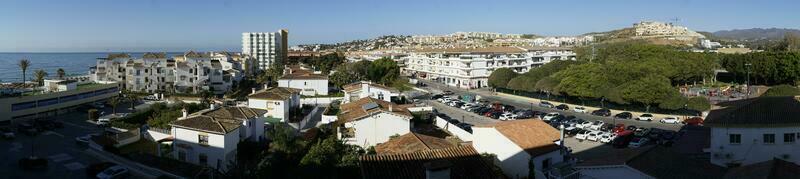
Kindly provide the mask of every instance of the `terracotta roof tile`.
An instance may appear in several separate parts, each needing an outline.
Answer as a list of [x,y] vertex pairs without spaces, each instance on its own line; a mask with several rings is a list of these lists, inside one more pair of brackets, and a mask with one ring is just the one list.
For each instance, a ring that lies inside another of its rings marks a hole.
[[795,117],[800,115],[800,101],[795,97],[761,97],[746,101],[741,104],[711,111],[703,125],[712,126],[761,126],[765,127],[778,126],[782,127],[787,126],[795,126],[800,125],[800,118]]
[[400,92],[398,90],[384,85],[378,84],[371,82],[361,81],[363,82],[357,82],[346,85],[343,86],[344,91],[348,92],[352,92],[356,91],[361,90],[362,86],[362,84],[366,84],[365,83],[372,87],[384,89],[388,91],[396,92]]
[[[393,103],[368,97],[344,104],[339,107],[341,112],[338,117],[339,120],[346,122],[355,121],[367,116],[370,114],[377,112],[389,112],[411,118],[414,116],[405,108]],[[371,104],[377,105],[375,108],[365,109],[365,105],[373,105]]]
[[429,162],[446,160],[452,164],[450,176],[453,178],[474,178],[478,179],[489,178],[497,178],[493,173],[491,166],[485,162],[477,151],[471,146],[461,146],[448,148],[431,150],[411,153],[390,155],[366,155],[359,158],[363,178],[378,178],[382,179],[399,178],[405,179],[412,178],[426,178],[426,169],[424,165]]
[[213,110],[204,110],[190,115],[185,119],[180,119],[172,122],[171,125],[174,127],[184,128],[220,134],[226,134],[236,129],[241,126],[242,121],[251,118],[261,116],[266,113],[266,110],[257,109],[245,107],[224,107]]
[[248,98],[257,99],[278,100],[285,100],[289,99],[292,95],[293,94],[299,94],[300,90],[298,89],[282,87],[274,87],[268,89],[259,91],[253,94],[248,95]]
[[412,153],[416,152],[455,147],[456,145],[445,139],[427,135],[415,133],[412,132],[398,137],[390,140],[384,143],[380,144],[375,147],[376,152],[381,155],[392,154],[397,154]]
[[473,126],[480,128],[493,128],[495,129],[524,150],[533,156],[536,156],[557,150],[560,147],[554,143],[554,142],[560,139],[560,132],[549,125],[539,120],[517,120],[513,121],[505,121],[494,123],[495,124]]

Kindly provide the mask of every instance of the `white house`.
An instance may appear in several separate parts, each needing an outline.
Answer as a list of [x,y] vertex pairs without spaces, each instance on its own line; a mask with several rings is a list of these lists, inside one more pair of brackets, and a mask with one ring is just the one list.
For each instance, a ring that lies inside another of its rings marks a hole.
[[343,86],[344,92],[344,98],[342,103],[346,103],[358,100],[364,98],[368,97],[390,102],[396,101],[400,100],[400,92],[396,89],[367,81],[363,81],[354,83]]
[[78,82],[74,80],[44,80],[44,90],[48,92],[58,92],[72,90],[76,89],[77,87]]
[[301,90],[300,94],[302,95],[309,96],[328,95],[328,80],[327,76],[310,71],[302,69],[294,68],[288,68],[287,72],[278,81],[278,86],[283,87],[299,89]]
[[800,145],[798,141],[800,134],[800,103],[798,97],[760,97],[750,101],[741,101],[748,104],[711,111],[704,125],[711,127],[710,146],[711,162],[717,165],[728,167],[749,165],[778,158],[800,165]]
[[267,111],[266,115],[269,121],[275,121],[288,120],[290,116],[290,111],[300,107],[299,89],[280,87],[275,87],[255,92],[248,96],[248,106],[251,108],[262,109]]
[[473,126],[473,135],[474,139],[472,143],[476,150],[481,153],[488,153],[495,154],[500,167],[506,175],[512,178],[523,178],[528,176],[529,170],[529,162],[531,159],[538,173],[545,172],[556,164],[563,162],[566,151],[561,149],[555,142],[560,139],[560,132],[549,125],[539,120],[519,120],[515,121],[504,121],[488,125]]
[[224,107],[218,108],[213,106],[209,109],[203,110],[189,115],[184,110],[184,116],[171,123],[172,129],[174,156],[178,160],[204,166],[208,166],[222,171],[226,171],[229,164],[236,161],[237,145],[240,141],[259,141],[264,139],[264,126],[263,122],[264,118],[265,110],[242,107]]
[[367,97],[341,105],[337,122],[342,125],[338,127],[338,138],[350,144],[358,145],[364,148],[368,148],[387,141],[394,135],[403,135],[410,132],[412,114],[405,108],[393,103],[372,98]]

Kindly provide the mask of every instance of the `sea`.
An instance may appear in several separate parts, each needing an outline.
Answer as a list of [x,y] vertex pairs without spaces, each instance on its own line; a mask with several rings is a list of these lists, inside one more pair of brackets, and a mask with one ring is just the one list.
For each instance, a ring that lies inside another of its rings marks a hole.
[[[88,75],[90,68],[96,66],[97,59],[106,57],[109,53],[107,52],[86,52],[84,53],[0,53],[0,83],[17,82],[22,81],[22,71],[19,67],[18,64],[21,59],[28,59],[31,63],[26,72],[26,78],[30,81],[33,77],[34,72],[40,69],[44,70],[48,73],[48,77],[53,78],[57,77],[57,70],[62,67],[68,76],[75,76]],[[135,58],[139,58],[145,53],[141,52],[126,53]],[[166,56],[172,56],[182,54],[181,52],[168,52]]]

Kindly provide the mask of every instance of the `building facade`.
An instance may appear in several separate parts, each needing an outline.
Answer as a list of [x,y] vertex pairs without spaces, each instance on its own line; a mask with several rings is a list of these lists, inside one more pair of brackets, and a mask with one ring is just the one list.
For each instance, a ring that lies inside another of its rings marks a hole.
[[222,171],[227,171],[228,165],[236,161],[237,146],[240,141],[252,141],[257,142],[265,139],[264,132],[263,115],[267,112],[263,110],[244,107],[223,107],[217,108],[212,106],[211,108],[191,114],[187,114],[184,110],[184,116],[171,123],[172,129],[171,133],[174,140],[173,142],[174,158],[178,160],[203,166],[207,166]]
[[276,87],[254,92],[248,96],[248,106],[251,108],[267,110],[266,117],[281,120],[288,120],[290,116],[290,112],[293,110],[298,110],[301,104],[299,94],[300,90],[292,88]]
[[283,29],[276,32],[250,32],[242,33],[242,53],[253,57],[256,61],[256,68],[259,70],[267,70],[274,62],[286,59],[288,52],[288,30]]
[[354,101],[364,98],[372,98],[388,102],[392,102],[399,101],[401,95],[399,91],[393,88],[367,81],[362,81],[356,83],[350,84],[343,86],[344,92],[344,97],[342,103],[348,103]]
[[393,103],[367,97],[340,106],[341,111],[337,120],[342,125],[337,127],[338,133],[337,137],[341,140],[349,144],[356,145],[367,148],[386,142],[394,135],[403,135],[410,132],[412,114],[405,108]]
[[566,151],[554,142],[560,139],[559,132],[547,124],[539,120],[519,120],[517,121],[506,121],[484,126],[477,126],[473,127],[473,145],[478,152],[495,154],[499,162],[499,166],[508,177],[515,178],[527,178],[529,173],[529,164],[533,163],[537,174],[543,174],[553,168],[558,164],[564,162]]
[[328,95],[329,88],[328,87],[328,77],[320,73],[311,71],[307,69],[303,69],[298,67],[287,68],[285,73],[278,81],[278,86],[281,87],[300,89],[300,94],[306,96],[323,96]]
[[0,97],[0,122],[16,120],[23,120],[57,116],[60,114],[66,113],[84,104],[89,104],[99,101],[103,101],[109,98],[119,95],[120,88],[117,83],[111,82],[99,82],[95,83],[74,84],[74,88],[70,89],[47,92],[32,92],[36,94],[5,97]]
[[492,72],[500,68],[508,68],[518,73],[524,73],[534,68],[554,60],[575,60],[575,54],[570,48],[550,47],[487,47],[489,48],[457,49],[434,49],[418,51],[411,54],[403,59],[405,67],[402,71],[407,75],[435,81],[456,87],[467,89],[483,88],[488,86],[488,78]]
[[96,68],[93,75],[93,79],[100,81],[115,81],[120,83],[123,89],[132,91],[152,93],[159,92],[194,93],[206,90],[212,91],[216,94],[222,94],[230,89],[233,83],[242,76],[241,64],[232,57],[222,58],[220,54],[212,53],[200,53],[191,51],[184,54],[170,58],[165,57],[133,59],[129,57],[98,60]]
[[760,97],[744,105],[731,109],[722,109],[711,111],[705,125],[711,127],[710,144],[711,162],[720,166],[727,167],[744,166],[767,161],[777,158],[800,165],[800,143],[800,121],[797,117],[800,113],[800,102],[797,97]]

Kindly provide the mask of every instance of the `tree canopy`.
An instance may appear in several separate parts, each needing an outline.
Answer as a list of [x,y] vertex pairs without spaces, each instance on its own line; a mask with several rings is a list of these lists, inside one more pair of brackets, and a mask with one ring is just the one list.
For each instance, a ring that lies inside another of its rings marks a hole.
[[779,86],[774,86],[768,89],[762,96],[770,97],[773,96],[795,96],[800,95],[800,89],[797,88],[793,86],[787,85],[777,85]]
[[518,75],[517,73],[512,70],[508,68],[499,68],[492,72],[488,79],[488,84],[493,87],[498,88],[505,88],[511,79],[512,79]]

